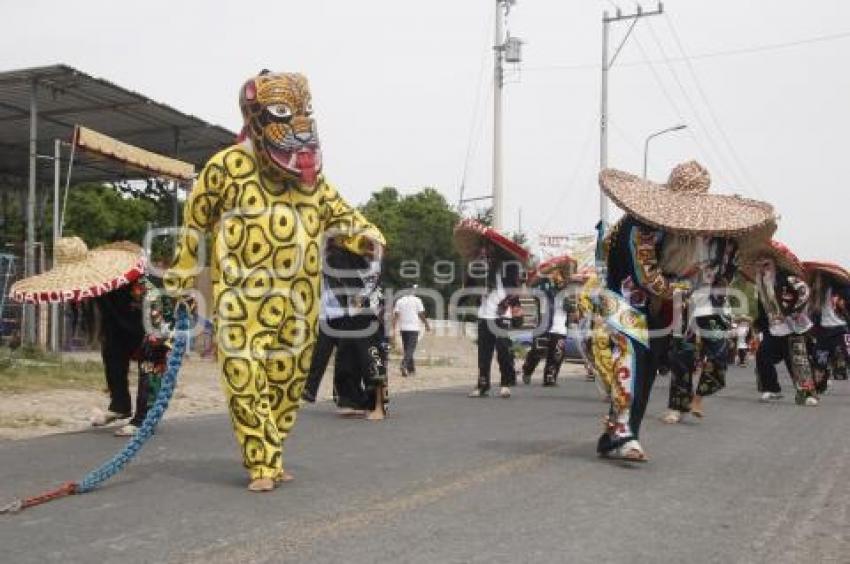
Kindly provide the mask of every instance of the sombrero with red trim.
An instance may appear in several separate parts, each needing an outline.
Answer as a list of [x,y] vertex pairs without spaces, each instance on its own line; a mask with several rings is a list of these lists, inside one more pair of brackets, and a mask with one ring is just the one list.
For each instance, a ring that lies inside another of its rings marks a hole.
[[54,251],[54,268],[41,274],[20,280],[13,284],[10,295],[15,301],[29,303],[50,303],[73,302],[99,296],[134,282],[143,275],[145,267],[144,255],[140,246],[127,241],[111,243],[89,250],[84,242],[79,237],[66,237],[57,240]]
[[561,270],[565,278],[570,279],[576,272],[577,262],[574,258],[567,254],[562,254],[543,261],[529,274],[528,279],[529,284],[533,283],[536,278],[540,276],[546,276],[557,270]]
[[841,285],[850,286],[850,272],[841,266],[834,263],[819,261],[803,261],[803,267],[808,275],[813,275],[817,272],[822,272],[831,276]]
[[601,170],[599,177],[600,187],[615,203],[629,214],[650,226],[679,234],[736,237],[776,222],[776,215],[772,206],[765,202],[749,199],[736,195],[715,194],[709,193],[710,175],[704,167],[694,160],[677,165],[672,171],[666,184],[658,184],[629,173],[613,169]]
[[496,230],[472,219],[463,219],[455,226],[453,235],[456,249],[463,258],[471,260],[477,257],[483,241],[489,241],[511,256],[515,258],[524,264],[528,262],[530,255],[528,250]]
[[802,277],[804,274],[804,268],[802,263],[799,259],[787,246],[780,242],[775,240],[771,240],[769,245],[756,247],[742,255],[739,261],[741,270],[745,276],[753,280],[758,268],[757,261],[762,258],[772,258],[775,262],[778,269],[794,275]]

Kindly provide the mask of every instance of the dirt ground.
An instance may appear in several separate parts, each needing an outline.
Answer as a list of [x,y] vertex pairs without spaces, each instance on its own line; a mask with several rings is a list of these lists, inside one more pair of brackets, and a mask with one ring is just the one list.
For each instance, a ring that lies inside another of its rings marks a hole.
[[[64,389],[0,394],[0,440],[12,440],[86,429],[94,412],[107,407],[108,397],[105,391]],[[416,353],[417,375],[411,378],[401,378],[399,370],[399,351],[392,351],[390,358],[390,396],[453,386],[468,386],[471,390],[476,380],[476,350],[474,342],[466,337],[449,337],[426,334],[421,339]],[[212,359],[202,359],[193,353],[184,364],[175,394],[165,418],[171,419],[226,412],[216,364]],[[320,389],[320,400],[331,399],[332,363]],[[562,369],[562,376],[575,376],[584,374],[582,365],[566,362]],[[78,360],[99,360],[99,353],[74,353],[68,356]],[[131,390],[135,398],[135,370],[131,368]],[[494,361],[493,374],[497,376],[498,372]],[[535,374],[535,380],[539,382],[540,374]]]

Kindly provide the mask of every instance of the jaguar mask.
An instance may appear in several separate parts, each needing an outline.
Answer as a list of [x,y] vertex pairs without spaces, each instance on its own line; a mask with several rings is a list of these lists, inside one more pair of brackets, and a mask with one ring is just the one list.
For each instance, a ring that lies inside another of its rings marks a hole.
[[248,80],[242,88],[240,95],[240,105],[247,134],[252,143],[263,175],[274,181],[297,181],[303,185],[314,185],[322,166],[321,150],[315,122],[312,113],[311,95],[306,77],[297,73],[269,73],[265,71],[259,75]]

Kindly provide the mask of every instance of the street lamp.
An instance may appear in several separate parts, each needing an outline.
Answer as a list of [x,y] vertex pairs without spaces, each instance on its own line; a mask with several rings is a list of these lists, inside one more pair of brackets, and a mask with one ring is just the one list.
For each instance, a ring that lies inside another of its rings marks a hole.
[[678,131],[687,128],[687,124],[680,124],[652,133],[646,138],[644,150],[644,155],[643,176],[644,180],[647,176],[648,150],[649,146],[649,142],[654,138],[669,132]]

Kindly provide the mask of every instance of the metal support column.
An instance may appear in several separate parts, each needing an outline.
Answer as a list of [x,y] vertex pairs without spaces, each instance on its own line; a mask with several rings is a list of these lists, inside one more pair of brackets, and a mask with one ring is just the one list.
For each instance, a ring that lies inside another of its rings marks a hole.
[[[36,273],[34,247],[35,249],[35,217],[37,166],[37,116],[38,112],[37,101],[37,83],[34,79],[31,84],[30,99],[30,128],[29,151],[29,179],[26,209],[25,271],[25,276],[31,276]],[[35,345],[37,337],[35,311],[34,305],[27,304],[23,306],[23,342],[28,345]]]

